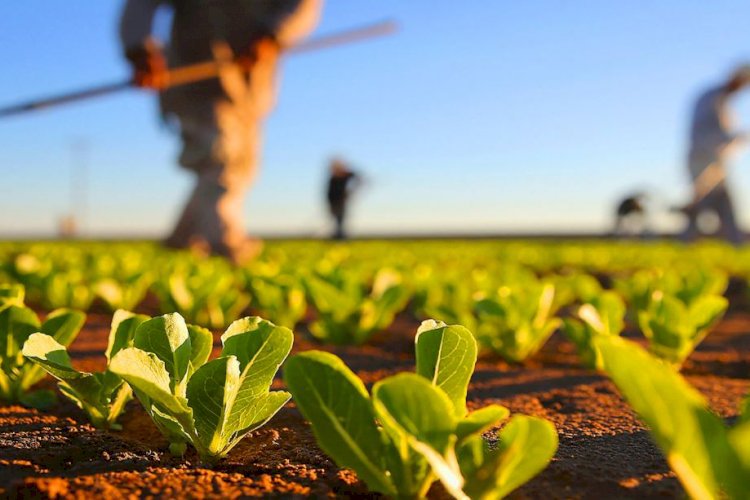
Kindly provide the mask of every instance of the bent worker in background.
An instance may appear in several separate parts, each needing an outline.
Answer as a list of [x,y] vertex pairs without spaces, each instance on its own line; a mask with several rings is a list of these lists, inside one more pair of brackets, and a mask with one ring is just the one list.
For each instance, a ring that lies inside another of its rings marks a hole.
[[[227,64],[219,78],[163,90],[160,97],[161,110],[165,120],[178,126],[183,141],[178,163],[196,174],[197,182],[172,233],[164,242],[169,247],[202,249],[212,254],[225,256],[237,263],[246,261],[257,253],[259,244],[247,236],[243,220],[243,202],[257,171],[259,162],[262,122],[274,105],[278,59],[281,53],[310,32],[317,24],[323,0],[127,0],[120,23],[120,35],[127,59],[132,63],[137,85],[162,90],[167,86],[167,67],[178,67],[213,59],[228,61],[240,60],[243,64]],[[174,10],[169,43],[164,47],[152,36],[152,25],[157,9],[163,5]]]
[[338,158],[333,158],[330,164],[330,175],[327,188],[327,199],[330,212],[334,220],[335,228],[331,239],[341,240],[346,239],[345,224],[348,200],[352,192],[357,189],[361,182],[361,178],[358,174],[351,170],[347,164],[342,160]]
[[729,104],[729,99],[750,83],[750,66],[742,66],[735,71],[727,81],[718,86],[710,88],[699,97],[694,109],[690,134],[690,147],[688,157],[688,167],[693,187],[693,202],[682,210],[687,214],[689,221],[683,236],[685,240],[694,240],[699,233],[698,218],[704,211],[712,211],[717,215],[720,224],[719,232],[726,240],[739,245],[743,240],[743,235],[737,223],[726,180],[726,161],[739,146],[746,141],[746,135],[738,133],[734,130],[734,121]]

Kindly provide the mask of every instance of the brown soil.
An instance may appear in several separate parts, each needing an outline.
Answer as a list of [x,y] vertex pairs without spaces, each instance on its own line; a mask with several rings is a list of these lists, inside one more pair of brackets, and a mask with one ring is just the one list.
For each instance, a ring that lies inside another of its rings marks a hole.
[[[269,423],[242,442],[213,470],[198,465],[196,454],[189,452],[184,459],[173,459],[166,451],[166,443],[135,400],[121,419],[124,429],[118,433],[94,430],[74,404],[62,399],[50,412],[42,413],[17,406],[0,407],[0,490],[5,496],[39,498],[205,497],[230,498],[253,496],[316,497],[371,497],[353,473],[340,469],[318,449],[308,425],[291,403]],[[598,374],[579,368],[573,346],[557,333],[534,360],[518,367],[487,357],[480,359],[468,394],[471,409],[498,402],[517,412],[544,417],[556,424],[561,444],[554,460],[544,472],[511,495],[516,498],[648,498],[685,496],[683,490],[646,431],[609,381]],[[727,419],[736,416],[740,400],[750,387],[750,315],[733,311],[695,352],[683,369],[691,383],[707,397],[714,411]],[[378,336],[372,345],[361,347],[324,348],[341,356],[368,384],[399,371],[413,369],[413,335],[418,322],[402,314],[388,333]],[[110,316],[94,313],[71,349],[76,366],[85,370],[102,370]],[[300,334],[295,345],[295,351],[322,347]],[[438,486],[432,489],[430,497],[445,497]],[[279,379],[273,385],[283,387]]]

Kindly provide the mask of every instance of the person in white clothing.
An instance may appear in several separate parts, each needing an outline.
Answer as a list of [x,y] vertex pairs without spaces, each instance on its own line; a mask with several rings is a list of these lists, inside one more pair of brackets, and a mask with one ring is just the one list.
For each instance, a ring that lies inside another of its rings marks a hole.
[[[258,243],[247,237],[243,222],[242,209],[246,193],[256,173],[259,160],[262,121],[274,105],[278,59],[282,52],[308,34],[317,24],[323,0],[127,0],[120,20],[120,36],[124,51],[134,70],[134,80],[140,86],[161,90],[160,103],[165,121],[178,125],[182,140],[179,164],[197,175],[196,185],[174,229],[164,244],[176,248],[198,248],[212,254],[225,256],[238,263],[244,262],[257,253]],[[205,61],[212,59],[241,60],[243,65],[228,64],[216,79],[169,88],[167,69]],[[152,36],[152,26],[157,8],[162,7],[172,8],[173,14],[170,40],[164,45]]]
[[692,117],[688,158],[688,167],[693,189],[693,202],[683,209],[688,217],[688,224],[683,234],[683,238],[689,241],[694,239],[699,235],[698,218],[703,212],[710,211],[715,213],[719,221],[719,232],[726,240],[739,245],[743,240],[743,235],[737,223],[726,179],[726,163],[731,154],[747,139],[746,134],[736,132],[734,121],[729,103],[730,99],[750,83],[750,66],[741,66],[724,83],[706,90],[697,100]]

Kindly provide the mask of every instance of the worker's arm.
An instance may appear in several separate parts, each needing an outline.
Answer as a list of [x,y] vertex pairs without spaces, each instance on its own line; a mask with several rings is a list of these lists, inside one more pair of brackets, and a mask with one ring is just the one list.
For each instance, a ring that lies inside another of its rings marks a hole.
[[133,80],[137,86],[159,89],[164,88],[167,84],[167,63],[162,51],[161,43],[152,36],[152,25],[157,10],[163,4],[165,0],[127,0],[121,16],[119,30],[120,40],[126,57],[133,67]]
[[276,0],[275,7],[263,22],[264,31],[271,35],[282,48],[292,46],[308,35],[318,24],[323,4],[323,0]]

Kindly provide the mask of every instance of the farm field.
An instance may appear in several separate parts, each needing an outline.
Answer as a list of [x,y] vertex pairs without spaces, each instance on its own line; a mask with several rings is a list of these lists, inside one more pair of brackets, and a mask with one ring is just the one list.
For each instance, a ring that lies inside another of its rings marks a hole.
[[[235,269],[221,261],[162,250],[148,243],[0,243],[0,282],[24,284],[25,303],[42,316],[62,306],[88,311],[85,324],[68,349],[74,368],[87,373],[107,369],[108,336],[114,310],[121,308],[152,316],[178,311],[190,323],[208,327],[213,333],[212,360],[222,352],[222,331],[237,318],[254,314],[294,330],[292,354],[319,349],[339,356],[371,391],[375,382],[415,369],[415,334],[422,321],[430,318],[464,326],[478,339],[479,354],[465,401],[469,412],[497,403],[512,413],[542,418],[553,424],[560,442],[548,466],[509,494],[511,498],[657,498],[685,496],[684,477],[679,477],[619,387],[622,382],[611,369],[616,363],[584,336],[624,337],[648,349],[704,396],[711,410],[728,425],[739,425],[742,402],[750,391],[750,252],[714,243],[688,247],[666,243],[487,241],[442,241],[356,242],[345,244],[299,241],[267,243],[262,257],[244,269]],[[269,495],[350,497],[377,496],[353,471],[340,467],[320,449],[310,424],[292,399],[263,426],[251,432],[214,465],[207,465],[190,445],[182,458],[169,454],[170,444],[136,398],[128,402],[119,418],[121,430],[97,429],[71,400],[60,395],[43,410],[6,401],[0,408],[0,489],[10,497],[155,496],[228,497]],[[703,318],[699,326],[685,325],[678,344],[661,341],[684,316]],[[428,498],[451,498],[442,482],[433,481]],[[502,446],[495,434],[501,423],[482,432],[490,449]],[[284,364],[272,383],[272,390],[284,390]],[[47,376],[33,389],[55,389],[55,380]],[[689,312],[698,303],[705,314]]]

